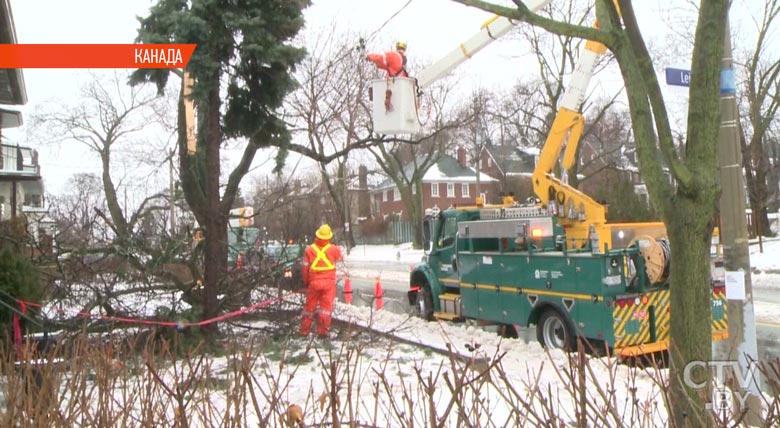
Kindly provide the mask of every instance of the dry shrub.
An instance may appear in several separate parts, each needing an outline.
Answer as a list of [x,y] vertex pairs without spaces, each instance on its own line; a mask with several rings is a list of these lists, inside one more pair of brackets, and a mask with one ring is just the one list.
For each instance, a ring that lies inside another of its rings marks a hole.
[[[243,341],[233,337],[224,344],[225,357],[215,357],[196,347],[185,353],[175,352],[175,341],[149,341],[141,346],[133,339],[116,336],[79,337],[52,350],[43,361],[29,349],[21,351],[21,363],[13,362],[14,353],[3,354],[0,417],[0,427],[292,427],[296,426],[371,427],[570,427],[652,427],[669,425],[664,406],[666,381],[663,369],[629,368],[610,357],[592,357],[583,352],[570,354],[567,360],[552,356],[543,365],[553,366],[558,379],[554,382],[542,375],[544,367],[505,367],[503,353],[475,349],[465,357],[450,351],[448,356],[429,358],[402,367],[398,345],[387,344],[385,358],[377,357],[378,339],[357,337],[328,345],[296,340],[274,340],[242,334]],[[778,425],[778,400],[766,399],[765,427]],[[650,377],[659,384],[658,392],[643,397],[637,378]],[[763,367],[773,373],[772,390],[778,393],[778,363]],[[518,370],[527,372],[520,384],[512,374]],[[317,370],[301,363],[313,363]]]

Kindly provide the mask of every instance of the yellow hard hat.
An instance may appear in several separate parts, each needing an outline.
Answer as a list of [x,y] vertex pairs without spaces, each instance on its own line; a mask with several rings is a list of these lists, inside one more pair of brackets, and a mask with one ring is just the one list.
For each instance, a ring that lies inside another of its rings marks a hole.
[[328,224],[323,224],[316,232],[315,236],[319,239],[324,240],[329,240],[332,238],[333,234],[331,228]]
[[407,46],[406,42],[402,41],[398,41],[396,44],[396,49],[401,49],[406,50]]

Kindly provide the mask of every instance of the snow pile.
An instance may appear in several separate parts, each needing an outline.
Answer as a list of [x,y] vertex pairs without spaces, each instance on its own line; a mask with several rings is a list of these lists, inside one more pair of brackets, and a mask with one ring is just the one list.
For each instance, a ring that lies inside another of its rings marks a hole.
[[367,261],[384,262],[394,262],[408,265],[420,262],[424,254],[422,250],[413,249],[411,242],[398,245],[359,245],[351,249],[349,255],[345,255],[346,262],[363,262]]
[[[752,240],[750,246],[750,259],[751,269],[757,273],[761,273],[780,274],[780,238],[763,238],[760,246],[757,239]],[[761,251],[763,246],[763,252]]]
[[422,250],[413,249],[411,243],[405,243],[400,245],[359,245],[351,249],[349,254],[344,254],[349,277],[374,279],[378,277],[383,281],[392,281],[400,283],[409,283],[409,273],[414,265],[422,260],[424,254]]

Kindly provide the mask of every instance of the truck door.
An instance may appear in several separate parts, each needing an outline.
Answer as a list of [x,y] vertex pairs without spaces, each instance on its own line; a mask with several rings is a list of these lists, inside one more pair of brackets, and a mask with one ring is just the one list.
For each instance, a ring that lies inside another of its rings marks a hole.
[[455,287],[459,286],[459,275],[457,269],[456,249],[457,241],[456,237],[457,233],[457,219],[455,216],[443,217],[439,223],[438,233],[435,234],[434,250],[431,255],[431,264],[437,277],[442,284],[449,287]]

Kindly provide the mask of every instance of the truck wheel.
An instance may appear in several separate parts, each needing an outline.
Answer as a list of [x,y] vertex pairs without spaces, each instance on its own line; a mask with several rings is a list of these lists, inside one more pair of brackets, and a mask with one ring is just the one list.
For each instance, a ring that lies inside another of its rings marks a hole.
[[510,339],[516,339],[519,337],[517,329],[513,324],[500,324],[498,327],[498,333],[500,337]]
[[554,349],[561,349],[567,352],[571,352],[576,350],[576,343],[573,330],[569,321],[557,311],[553,309],[547,309],[541,316],[537,325],[537,339],[543,347]]
[[414,305],[414,310],[416,315],[421,318],[428,321],[432,321],[434,311],[432,294],[430,288],[427,284],[423,284],[416,294],[416,301]]

